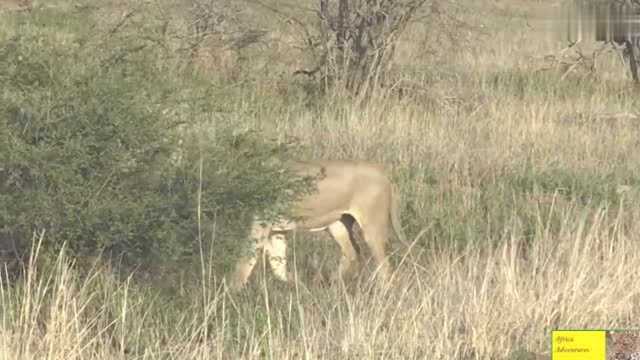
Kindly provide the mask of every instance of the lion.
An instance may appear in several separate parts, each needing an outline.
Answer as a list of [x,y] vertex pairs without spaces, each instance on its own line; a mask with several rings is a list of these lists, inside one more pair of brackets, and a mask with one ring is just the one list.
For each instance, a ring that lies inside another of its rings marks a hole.
[[237,290],[245,286],[257,262],[257,250],[262,249],[276,278],[284,282],[293,283],[293,276],[287,272],[286,257],[286,242],[285,233],[299,230],[314,232],[327,230],[338,244],[342,253],[336,277],[345,279],[352,275],[354,265],[358,263],[359,248],[354,240],[351,226],[354,221],[360,226],[364,240],[371,252],[378,266],[377,277],[384,282],[390,278],[392,268],[385,252],[390,224],[399,239],[406,244],[406,238],[402,230],[398,215],[398,203],[395,190],[383,167],[377,164],[357,161],[298,161],[290,165],[293,172],[301,176],[311,176],[317,178],[315,191],[302,197],[292,205],[292,218],[269,223],[255,217],[251,227],[250,235],[254,249],[250,255],[241,257],[237,262],[231,286]]

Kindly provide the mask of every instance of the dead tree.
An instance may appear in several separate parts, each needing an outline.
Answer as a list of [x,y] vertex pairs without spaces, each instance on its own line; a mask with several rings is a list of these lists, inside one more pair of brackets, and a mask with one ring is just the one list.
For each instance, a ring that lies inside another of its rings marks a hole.
[[354,94],[365,95],[385,82],[385,76],[394,52],[394,48],[398,38],[412,18],[428,0],[319,0],[318,12],[320,39],[319,46],[321,50],[317,65],[311,70],[300,70],[295,73],[315,76],[319,72],[325,86],[342,86]]

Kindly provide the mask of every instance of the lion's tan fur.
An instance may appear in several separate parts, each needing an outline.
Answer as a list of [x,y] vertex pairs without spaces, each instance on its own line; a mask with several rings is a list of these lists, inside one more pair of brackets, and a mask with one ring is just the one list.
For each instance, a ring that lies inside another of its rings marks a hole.
[[[276,223],[266,224],[259,219],[255,219],[252,225],[250,237],[255,241],[255,249],[263,249],[274,273],[278,279],[291,282],[291,277],[286,268],[286,243],[284,232],[295,230],[315,231],[328,230],[343,251],[338,271],[340,276],[345,277],[351,274],[352,267],[357,261],[358,254],[353,245],[350,232],[343,220],[343,215],[350,215],[360,226],[364,239],[379,267],[379,273],[384,280],[391,275],[391,266],[385,252],[390,224],[399,239],[406,242],[398,217],[398,204],[393,185],[387,176],[382,166],[366,162],[350,161],[310,161],[308,162],[296,162],[289,166],[299,175],[317,177],[316,190],[293,204],[293,216],[297,221],[283,220]],[[239,288],[245,285],[257,261],[255,251],[254,254],[241,258],[237,263],[233,281],[234,287]]]

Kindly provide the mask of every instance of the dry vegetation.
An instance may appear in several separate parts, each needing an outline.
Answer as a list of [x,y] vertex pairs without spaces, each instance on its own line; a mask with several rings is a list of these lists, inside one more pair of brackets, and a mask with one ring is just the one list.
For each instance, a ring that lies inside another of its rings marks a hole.
[[[558,54],[537,28],[533,18],[524,17],[547,5],[540,2],[508,1],[487,3],[463,14],[486,32],[477,44],[450,49],[448,54],[428,53],[420,44],[427,29],[412,24],[397,48],[396,63],[401,64],[412,90],[402,98],[381,89],[367,107],[353,105],[338,95],[311,106],[302,94],[296,101],[294,78],[271,76],[244,93],[230,87],[229,108],[240,129],[258,129],[273,137],[296,137],[305,145],[306,157],[376,160],[388,165],[403,194],[403,220],[406,232],[416,240],[410,252],[394,243],[395,281],[383,290],[364,281],[352,288],[311,286],[306,268],[313,250],[320,253],[329,268],[338,249],[306,239],[295,240],[297,272],[302,280],[296,289],[286,289],[262,273],[244,293],[229,294],[221,274],[209,266],[209,258],[224,257],[222,253],[205,254],[198,273],[200,286],[183,280],[176,272],[171,291],[157,290],[106,267],[96,266],[87,274],[79,273],[64,254],[44,272],[33,268],[16,284],[0,281],[0,359],[214,359],[257,358],[280,359],[523,359],[548,358],[552,328],[632,328],[640,315],[640,293],[635,272],[640,265],[640,191],[640,124],[636,115],[637,95],[614,52],[600,55],[598,68],[547,66],[543,55]],[[219,52],[206,69],[230,69],[224,76],[239,76],[231,52]],[[290,61],[283,35],[283,49],[265,44],[271,60],[283,57],[281,64]],[[11,36],[11,14],[0,14],[0,36]],[[250,65],[260,69],[262,59]]]

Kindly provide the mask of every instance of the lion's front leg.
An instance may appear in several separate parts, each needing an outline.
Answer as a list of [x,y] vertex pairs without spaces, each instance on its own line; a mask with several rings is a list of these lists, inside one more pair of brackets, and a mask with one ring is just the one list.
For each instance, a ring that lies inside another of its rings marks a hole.
[[265,255],[268,259],[271,268],[276,278],[284,282],[292,282],[292,277],[287,270],[287,259],[286,254],[287,252],[286,239],[283,233],[275,233],[270,236],[269,241],[264,247]]
[[241,256],[236,265],[232,281],[232,288],[238,290],[242,288],[246,285],[251,274],[257,262],[257,253],[260,249],[264,249],[269,244],[269,234],[271,230],[269,226],[256,219],[253,223],[250,233],[250,243],[251,247],[248,254]]
[[236,265],[234,275],[232,281],[232,289],[237,290],[242,289],[246,285],[254,267],[255,267],[257,260],[255,252],[253,256],[244,256],[240,259]]

